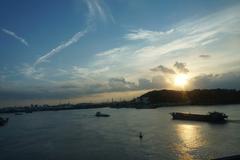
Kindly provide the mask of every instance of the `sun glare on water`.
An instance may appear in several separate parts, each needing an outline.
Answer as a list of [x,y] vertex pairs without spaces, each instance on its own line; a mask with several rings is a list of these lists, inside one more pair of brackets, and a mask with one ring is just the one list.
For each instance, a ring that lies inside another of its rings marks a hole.
[[188,83],[188,76],[184,74],[180,74],[176,76],[174,80],[174,84],[179,87],[183,87],[187,85]]

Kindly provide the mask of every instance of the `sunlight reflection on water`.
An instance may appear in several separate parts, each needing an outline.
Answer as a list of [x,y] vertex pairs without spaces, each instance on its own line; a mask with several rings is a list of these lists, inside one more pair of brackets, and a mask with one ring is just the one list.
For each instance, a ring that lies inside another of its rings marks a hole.
[[196,150],[206,144],[206,142],[202,136],[201,131],[201,126],[189,124],[178,124],[176,127],[176,132],[179,139],[180,143],[179,143],[175,145],[175,148],[178,152],[179,159],[184,160],[190,160],[195,159],[190,152]]

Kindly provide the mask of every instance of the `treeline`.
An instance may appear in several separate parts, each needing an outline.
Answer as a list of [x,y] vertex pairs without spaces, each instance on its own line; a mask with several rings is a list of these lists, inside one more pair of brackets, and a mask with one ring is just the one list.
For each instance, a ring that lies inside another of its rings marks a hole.
[[171,104],[185,104],[196,105],[201,104],[201,105],[222,104],[235,104],[240,103],[240,91],[236,90],[224,89],[194,89],[196,90],[189,91],[185,91],[165,90],[157,90],[151,91],[139,97],[141,99],[148,99],[149,103],[152,104],[170,103]]

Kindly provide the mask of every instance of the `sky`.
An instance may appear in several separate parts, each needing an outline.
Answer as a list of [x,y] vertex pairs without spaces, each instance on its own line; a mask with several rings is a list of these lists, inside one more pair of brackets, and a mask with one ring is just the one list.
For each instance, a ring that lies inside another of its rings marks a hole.
[[[14,105],[47,104],[91,102],[100,102],[105,101],[130,99],[153,89],[172,89],[181,90],[221,88],[240,89],[240,0],[181,0],[60,0],[40,0],[0,0],[0,107]],[[183,76],[184,86],[181,82]],[[179,79],[182,85],[178,85]]]

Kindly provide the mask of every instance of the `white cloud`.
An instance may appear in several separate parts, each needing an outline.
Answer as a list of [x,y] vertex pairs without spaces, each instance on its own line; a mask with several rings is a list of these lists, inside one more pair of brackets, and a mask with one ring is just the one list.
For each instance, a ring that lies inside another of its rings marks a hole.
[[[215,53],[218,53],[220,47],[218,43],[226,44],[231,43],[231,41],[225,41],[225,37],[234,30],[234,34],[238,35],[240,33],[237,29],[240,23],[239,12],[226,10],[228,11],[222,11],[209,16],[182,24],[177,24],[174,30],[170,30],[167,32],[159,32],[140,29],[134,35],[130,35],[129,40],[148,40],[148,43],[142,43],[138,41],[130,42],[126,41],[125,45],[120,46],[115,48],[111,48],[105,51],[97,53],[95,57],[84,67],[74,66],[69,70],[60,70],[61,74],[65,74],[65,79],[61,81],[57,80],[58,84],[70,84],[64,86],[65,88],[70,87],[75,89],[69,93],[79,93],[80,90],[82,94],[89,93],[103,92],[132,89],[157,88],[164,88],[172,84],[168,76],[160,76],[159,73],[154,73],[149,70],[152,66],[159,66],[160,63],[163,66],[168,66],[176,61],[182,61],[187,62],[188,66],[182,65],[183,72],[188,72],[189,68],[192,72],[188,74],[192,77],[193,68],[198,68],[202,65],[207,68],[198,70],[197,75],[199,75],[200,71],[207,73],[211,73],[215,74],[216,70],[208,70],[207,67],[213,65],[216,57]],[[58,47],[47,54],[43,57],[43,61],[48,60],[51,56],[79,40],[72,38],[62,47]],[[36,68],[26,67],[23,74],[40,78],[46,76],[41,70],[37,70]],[[203,62],[198,60],[199,53],[203,53],[206,55],[214,55],[213,62],[208,62],[212,60],[212,59]],[[223,57],[221,57],[222,62],[229,62],[225,53],[222,52]],[[215,52],[209,52],[207,44],[212,44]],[[233,56],[229,57],[235,60],[237,56],[234,51],[231,51]],[[172,72],[166,68],[159,67],[161,71]],[[196,60],[188,57],[193,53]],[[111,79],[108,77],[125,77],[123,78],[115,78]],[[212,43],[217,39],[217,43]],[[226,66],[222,69],[226,71]],[[95,14],[100,11],[94,11]],[[222,73],[219,69],[217,72]],[[185,54],[189,51],[190,54]],[[140,86],[137,86],[137,81]],[[221,64],[219,61],[217,65]],[[219,17],[225,17],[222,19]],[[236,47],[234,49],[238,51]],[[217,67],[221,68],[222,66]]]
[[44,69],[40,68],[36,69],[36,68],[27,64],[23,64],[25,65],[20,69],[20,73],[27,77],[32,78],[38,80],[42,79],[46,76],[45,75]]
[[181,37],[174,37],[177,39],[172,39],[172,41],[168,42],[165,44],[157,44],[149,45],[139,49],[140,50],[136,50],[136,52],[139,56],[146,57],[151,57],[155,59],[156,57],[153,56],[159,56],[168,53],[180,50],[185,49],[193,48],[198,46],[206,40],[207,40],[210,38],[215,36],[218,32],[216,31],[210,31],[205,33],[190,35],[185,35]]
[[38,58],[34,64],[34,66],[35,66],[41,63],[45,62],[51,57],[64,49],[73,44],[79,41],[81,37],[82,37],[88,32],[88,28],[87,28],[83,31],[81,31],[77,33],[71,38],[66,42],[60,45],[53,49],[49,52]]
[[[168,65],[177,60],[181,61],[183,60],[191,64],[193,63],[188,61],[191,57],[189,53],[197,54],[193,52],[200,52],[204,51],[205,54],[213,54],[212,50],[210,51],[207,47],[212,46],[224,44],[225,46],[228,42],[223,40],[228,36],[240,34],[239,25],[240,27],[240,22],[239,5],[238,7],[227,9],[208,15],[204,17],[177,24],[169,29],[169,31],[163,32],[153,31],[145,29],[140,29],[131,31],[123,36],[129,40],[147,40],[149,43],[143,43],[135,41],[129,45],[128,42],[124,45],[101,52],[96,54],[97,58],[89,64],[98,67],[109,66],[110,69],[108,74],[121,75],[125,75],[125,77],[136,80],[140,76],[149,74],[149,66],[158,66],[160,61],[164,65]],[[224,59],[220,61],[228,61],[228,56]],[[210,63],[208,64],[204,64],[204,66],[208,65],[210,66],[215,64]],[[218,52],[216,46],[214,53]],[[196,55],[192,56],[196,58]],[[197,68],[196,64],[194,67]],[[217,43],[212,43],[217,41]],[[175,59],[168,58],[170,57]]]
[[207,45],[214,42],[218,40],[218,38],[213,38],[208,40],[207,40],[201,43],[201,45],[204,45],[202,46]]
[[144,40],[155,41],[159,39],[159,37],[164,36],[165,36],[174,32],[174,29],[171,29],[165,32],[158,31],[154,31],[141,29],[136,29],[138,30],[131,30],[130,33],[126,34],[125,37],[126,39],[131,40]]
[[[89,16],[88,23],[93,23],[91,22],[98,18],[99,18],[103,21],[105,22],[109,19],[113,22],[115,21],[113,17],[110,12],[106,12],[106,6],[103,1],[95,0],[85,0],[86,3],[89,11]],[[105,8],[103,7],[104,5],[105,7]]]
[[110,50],[104,51],[96,54],[96,56],[111,56],[117,54],[118,54],[127,50],[129,48],[127,47],[120,47],[118,48],[114,48]]
[[[35,61],[34,66],[35,66],[41,63],[48,61],[50,57],[51,57],[56,54],[60,52],[64,49],[75,43],[76,43],[84,36],[88,33],[93,24],[93,22],[99,15],[102,20],[106,21],[108,16],[107,15],[105,12],[105,11],[101,5],[100,4],[98,0],[86,0],[86,2],[89,12],[87,23],[87,27],[82,31],[78,32],[71,37],[68,41],[56,47],[49,52],[40,57]],[[110,13],[109,12],[110,17],[112,17]]]
[[71,80],[71,82],[75,83],[88,84],[93,84],[103,82],[108,78],[102,75],[106,75],[109,70],[109,67],[106,66],[101,68],[87,67],[73,66],[69,69],[67,70],[63,70],[57,71],[60,73],[56,73],[57,75],[57,77],[61,77],[65,79],[66,81]]
[[2,31],[7,34],[11,36],[19,41],[26,46],[28,46],[28,42],[23,38],[19,36],[15,33],[9,30],[3,28]]

